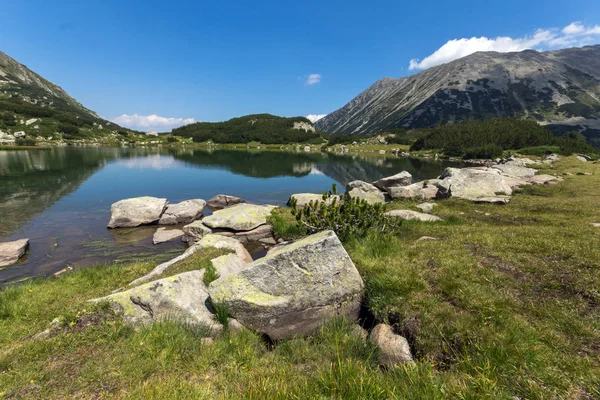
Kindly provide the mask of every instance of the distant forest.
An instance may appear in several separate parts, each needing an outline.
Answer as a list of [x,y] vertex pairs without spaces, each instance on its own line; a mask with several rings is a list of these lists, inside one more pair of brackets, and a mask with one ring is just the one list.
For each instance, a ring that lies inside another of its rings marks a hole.
[[318,131],[313,132],[302,129],[293,129],[294,123],[301,122],[313,125],[309,120],[303,117],[287,118],[266,114],[255,114],[232,119],[222,122],[200,122],[173,129],[172,134],[183,137],[191,137],[196,142],[206,142],[210,140],[215,143],[241,143],[258,142],[266,144],[311,143],[323,143],[322,133]]

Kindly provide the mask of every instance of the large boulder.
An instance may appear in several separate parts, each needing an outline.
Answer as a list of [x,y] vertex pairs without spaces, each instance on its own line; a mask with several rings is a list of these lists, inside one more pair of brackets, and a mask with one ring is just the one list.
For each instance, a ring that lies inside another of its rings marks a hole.
[[480,167],[457,169],[459,168],[446,168],[436,183],[439,189],[451,197],[479,202],[505,202],[512,193],[510,185],[505,181],[500,170],[492,168]]
[[537,171],[534,169],[522,166],[519,166],[511,164],[498,164],[491,167],[500,171],[505,175],[510,177],[519,178],[529,178],[534,176]]
[[380,364],[386,366],[391,366],[413,362],[409,344],[407,340],[403,336],[395,334],[390,326],[385,324],[379,324],[374,327],[369,336],[369,339],[380,349],[379,362]]
[[387,191],[389,187],[396,186],[407,186],[412,184],[412,176],[408,171],[403,171],[395,175],[379,179],[373,183],[374,186],[383,191]]
[[430,214],[422,213],[410,210],[393,210],[385,213],[384,215],[388,217],[392,217],[399,218],[406,220],[416,220],[424,222],[433,222],[442,221],[442,218]]
[[146,196],[135,198],[125,199],[112,204],[111,209],[111,216],[108,224],[108,228],[135,227],[142,225],[154,223],[160,220],[160,218],[167,206],[167,199]]
[[29,245],[29,239],[21,239],[16,241],[6,242],[0,243],[0,268],[14,264],[24,255]]
[[351,182],[346,185],[346,191],[349,196],[353,198],[358,198],[366,201],[370,204],[385,203],[385,195],[378,188],[371,184],[360,180],[356,180]]
[[357,320],[363,294],[364,284],[352,261],[333,231],[323,231],[277,249],[265,257],[255,261],[237,273],[221,277],[209,284],[209,291],[212,301],[225,304],[230,313],[245,326],[269,335],[273,340],[309,335],[317,331],[328,319],[337,315],[345,316],[349,320]]
[[224,209],[216,211],[211,215],[203,219],[203,223],[210,228],[217,229],[230,229],[236,231],[248,231],[256,228],[261,225],[265,224],[275,206],[263,206],[243,203]]
[[319,203],[323,202],[330,205],[334,198],[335,198],[338,203],[341,199],[341,197],[337,195],[332,196],[324,201],[322,194],[308,193],[299,193],[291,195],[288,201],[288,207],[291,203],[292,199],[296,200],[296,205],[298,209],[302,209],[312,201]]
[[162,320],[177,320],[192,325],[206,327],[208,335],[214,335],[223,330],[222,325],[215,321],[214,315],[207,306],[209,295],[203,281],[204,270],[197,270],[183,273],[155,281],[121,292],[104,297],[92,300],[92,302],[107,302],[119,314],[123,316],[124,322],[134,325],[143,325]]
[[212,211],[219,210],[230,207],[237,204],[246,203],[246,200],[238,197],[222,194],[218,194],[212,198],[207,201],[206,204]]
[[189,223],[202,217],[204,208],[207,203],[201,199],[193,199],[191,200],[186,200],[179,203],[169,204],[160,219],[158,224],[165,225],[169,225],[183,223]]
[[435,199],[437,195],[439,189],[430,181],[428,182],[422,181],[406,186],[393,186],[388,188],[388,193],[391,198],[395,199],[397,198],[418,200]]

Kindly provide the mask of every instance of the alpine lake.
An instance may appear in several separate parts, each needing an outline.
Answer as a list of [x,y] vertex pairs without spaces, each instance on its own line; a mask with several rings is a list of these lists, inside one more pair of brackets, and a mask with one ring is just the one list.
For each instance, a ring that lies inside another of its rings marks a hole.
[[153,246],[152,237],[158,225],[120,229],[107,229],[111,204],[122,199],[143,196],[167,198],[171,203],[197,198],[208,200],[216,194],[226,194],[240,197],[257,204],[285,205],[293,193],[324,193],[335,183],[341,193],[347,183],[357,179],[369,182],[406,170],[413,175],[413,181],[435,178],[448,166],[459,166],[457,163],[366,153],[340,155],[329,152],[305,152],[258,150],[212,150],[202,149],[53,147],[46,149],[0,150],[0,242],[30,238],[30,249],[19,263],[0,271],[0,285],[50,275],[67,267],[77,268],[100,263],[139,260],[164,261],[182,253],[187,246],[180,239]]

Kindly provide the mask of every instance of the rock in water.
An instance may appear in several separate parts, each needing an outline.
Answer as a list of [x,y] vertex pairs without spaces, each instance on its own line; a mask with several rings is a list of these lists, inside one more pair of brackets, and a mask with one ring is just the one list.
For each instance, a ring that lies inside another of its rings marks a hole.
[[182,240],[188,243],[193,243],[199,240],[206,235],[212,233],[211,229],[205,226],[201,220],[198,220],[186,225],[182,228],[184,233]]
[[378,188],[371,184],[360,180],[356,180],[351,182],[346,185],[346,191],[349,196],[353,198],[358,198],[366,201],[370,204],[385,203],[385,195]]
[[416,220],[426,222],[433,222],[442,221],[441,218],[434,215],[422,213],[410,210],[393,210],[388,212],[383,215],[390,217],[395,217],[400,218],[406,220]]
[[373,343],[377,345],[380,351],[379,361],[381,365],[391,366],[400,364],[414,362],[410,351],[410,347],[406,339],[402,336],[395,334],[390,326],[385,324],[377,324],[371,332],[369,338]]
[[396,186],[407,186],[412,184],[412,176],[408,171],[403,171],[398,174],[380,179],[372,184],[383,191],[387,191],[389,187]]
[[158,221],[167,206],[167,199],[163,198],[148,197],[142,197],[126,199],[114,203],[111,207],[111,217],[107,228],[132,227],[136,227],[141,225],[150,224]]
[[165,225],[169,225],[183,223],[190,223],[201,217],[202,217],[204,208],[207,203],[201,199],[193,199],[174,204],[169,204],[160,219],[158,224]]
[[29,239],[22,239],[10,242],[6,242],[0,243],[0,268],[14,264],[24,255],[26,250],[29,245]]
[[174,319],[191,325],[207,327],[207,334],[214,335],[222,331],[222,325],[216,322],[212,313],[207,307],[209,295],[203,283],[204,270],[195,270],[158,280],[121,292],[91,301],[96,302],[108,302],[116,312],[122,315],[125,322],[134,325],[143,325],[157,321]]
[[317,331],[328,319],[337,315],[343,315],[349,320],[357,320],[364,289],[363,282],[352,261],[333,231],[325,231],[310,236],[278,249],[265,257],[255,261],[239,272],[217,279],[208,286],[212,302],[224,303],[233,317],[239,320],[243,325],[268,335],[274,340],[309,335]]
[[185,233],[181,230],[177,229],[167,229],[162,227],[157,229],[153,236],[153,244],[157,244],[169,241],[178,238],[182,237]]
[[446,168],[440,177],[440,181],[436,181],[436,185],[442,192],[449,193],[452,197],[479,202],[507,202],[509,197],[512,193],[510,186],[504,179],[500,171],[496,169],[481,167],[459,169],[457,168]]
[[229,229],[236,231],[248,231],[266,223],[267,220],[275,206],[265,206],[249,204],[239,204],[234,206],[214,212],[213,214],[203,219],[203,223],[210,228],[216,229],[218,228]]
[[221,194],[219,194],[207,201],[206,205],[212,210],[219,210],[230,207],[237,204],[246,203],[245,200],[238,197]]

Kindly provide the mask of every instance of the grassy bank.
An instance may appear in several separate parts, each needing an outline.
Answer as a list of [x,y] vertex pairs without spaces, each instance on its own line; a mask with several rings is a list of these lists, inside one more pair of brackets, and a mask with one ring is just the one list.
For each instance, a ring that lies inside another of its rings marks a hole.
[[[86,300],[109,293],[153,268],[153,263],[101,266],[46,280],[26,283],[0,292],[0,398],[71,398],[75,397],[160,398],[404,398],[417,399],[474,398],[547,398],[592,399],[600,396],[600,229],[590,224],[600,221],[597,199],[600,195],[600,164],[582,163],[570,158],[559,162],[550,173],[571,172],[561,184],[524,188],[507,206],[479,205],[453,200],[440,201],[433,213],[446,219],[440,223],[406,222],[397,237],[372,235],[345,244],[365,281],[368,306],[378,320],[393,324],[408,338],[417,360],[416,364],[382,371],[376,363],[377,350],[350,334],[351,327],[343,321],[333,321],[316,337],[268,343],[252,332],[220,337],[210,346],[201,345],[201,332],[170,322],[135,331],[110,316],[94,319]],[[32,336],[45,329],[54,317],[65,315],[69,333],[38,342]],[[280,210],[275,218],[275,230],[290,238],[299,234],[288,211]],[[393,202],[389,208],[413,208],[415,202]],[[206,265],[208,254],[195,258],[199,266]],[[425,235],[437,240],[417,240]]]

